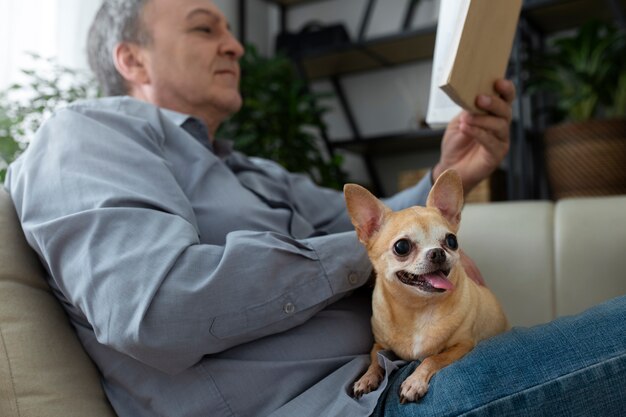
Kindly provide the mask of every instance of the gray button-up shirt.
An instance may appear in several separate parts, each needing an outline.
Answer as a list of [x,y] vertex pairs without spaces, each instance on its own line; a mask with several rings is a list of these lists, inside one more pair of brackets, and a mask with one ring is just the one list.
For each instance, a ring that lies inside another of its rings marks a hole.
[[[24,155],[10,167],[6,181],[30,245],[36,250],[48,272],[50,285],[65,307],[85,347],[102,372],[105,391],[119,416],[350,416],[369,415],[382,389],[357,401],[349,396],[352,383],[366,367],[372,340],[369,323],[370,301],[366,291],[354,291],[366,282],[372,268],[348,218],[341,192],[320,188],[303,175],[293,175],[271,161],[244,157],[222,141],[208,142],[205,126],[199,120],[126,97],[79,102],[55,113],[38,132]],[[428,177],[417,186],[385,201],[393,209],[424,203],[430,184]]]

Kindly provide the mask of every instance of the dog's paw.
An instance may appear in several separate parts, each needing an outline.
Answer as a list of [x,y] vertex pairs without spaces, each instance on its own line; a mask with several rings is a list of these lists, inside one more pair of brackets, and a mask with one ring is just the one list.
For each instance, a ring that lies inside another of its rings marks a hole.
[[367,371],[358,381],[354,383],[353,388],[353,396],[358,399],[364,395],[376,390],[379,386],[383,378],[384,374],[381,372],[371,372]]
[[403,404],[410,402],[414,402],[419,400],[427,393],[429,386],[428,382],[423,378],[416,375],[411,375],[403,382],[400,388],[400,403]]

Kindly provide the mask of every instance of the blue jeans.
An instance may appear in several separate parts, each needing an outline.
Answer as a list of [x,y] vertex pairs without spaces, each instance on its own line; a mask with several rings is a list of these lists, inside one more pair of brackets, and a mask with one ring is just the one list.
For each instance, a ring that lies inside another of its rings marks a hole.
[[432,378],[429,391],[419,403],[400,404],[398,392],[402,381],[413,372],[418,363],[408,364],[392,375],[387,389],[372,416],[378,417],[433,416],[586,416],[597,417],[626,416],[626,295],[592,308],[580,315],[561,318],[547,324],[529,328],[515,328],[509,332],[481,343],[463,358],[443,369]]

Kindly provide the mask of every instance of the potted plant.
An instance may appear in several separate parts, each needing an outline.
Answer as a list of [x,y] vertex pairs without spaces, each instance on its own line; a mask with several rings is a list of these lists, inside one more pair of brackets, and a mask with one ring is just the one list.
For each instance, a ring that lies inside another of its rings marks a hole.
[[551,120],[556,123],[547,128],[544,133],[545,158],[548,180],[554,199],[577,196],[626,194],[626,33],[608,24],[599,22],[589,22],[578,29],[573,36],[558,38],[552,42],[546,52],[539,57],[531,75],[531,91],[547,93],[553,101]]
[[280,54],[272,57],[264,57],[251,45],[247,45],[245,54],[240,62],[242,71],[241,90],[244,102],[241,110],[221,126],[216,135],[233,140],[237,149],[248,155],[258,156],[273,160],[279,163],[291,172],[301,172],[308,175],[321,185],[340,189],[346,181],[346,175],[341,168],[342,158],[338,155],[325,155],[319,141],[319,134],[326,129],[322,116],[325,110],[319,104],[320,99],[325,98],[324,94],[309,92],[290,59]]
[[4,180],[8,164],[14,160],[22,151],[23,145],[15,139],[16,136],[15,131],[21,122],[21,120],[14,118],[14,117],[6,92],[1,92],[0,95],[0,187]]
[[69,103],[78,99],[96,97],[100,94],[93,77],[87,71],[75,70],[58,64],[54,58],[44,58],[35,54],[29,54],[38,70],[24,68],[25,82],[13,84],[5,90],[0,92],[0,185],[4,182],[7,166],[23,152],[36,131],[43,121],[58,107]]

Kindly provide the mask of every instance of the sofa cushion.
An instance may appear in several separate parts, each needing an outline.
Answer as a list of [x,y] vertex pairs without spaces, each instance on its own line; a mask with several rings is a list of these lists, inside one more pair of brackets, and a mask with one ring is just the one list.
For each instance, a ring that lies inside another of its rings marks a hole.
[[581,198],[564,199],[557,203],[555,216],[555,250],[556,312],[558,316],[578,313],[599,303],[626,293],[626,196],[615,196],[611,197]]
[[506,202],[486,204],[469,204],[463,209],[459,239],[460,245],[475,262],[481,271],[489,287],[500,301],[512,325],[532,325],[547,322],[554,318],[554,263],[553,234],[554,204],[546,201],[529,201],[527,202]]
[[45,274],[36,255],[26,243],[12,204],[6,191],[0,185],[0,417],[31,417],[39,416],[56,417],[87,416],[94,417],[115,416],[101,389],[98,372],[79,342],[61,306],[51,292],[45,280]]

